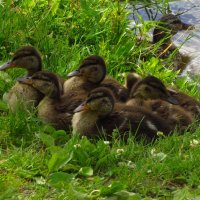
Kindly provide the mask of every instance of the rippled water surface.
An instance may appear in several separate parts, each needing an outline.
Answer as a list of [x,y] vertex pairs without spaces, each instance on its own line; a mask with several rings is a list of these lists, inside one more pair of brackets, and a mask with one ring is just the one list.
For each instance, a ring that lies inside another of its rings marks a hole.
[[[184,13],[180,17],[184,22],[194,24],[196,28],[194,29],[196,30],[188,31],[183,31],[176,34],[173,38],[173,40],[176,45],[176,46],[180,46],[190,34],[191,38],[184,43],[180,50],[180,52],[188,55],[191,57],[191,61],[184,71],[183,71],[182,75],[186,75],[187,73],[191,75],[200,75],[200,0],[190,0],[186,1],[175,1],[170,3],[170,8],[174,14],[179,13],[180,13],[184,11],[188,11]],[[143,17],[145,20],[149,20],[149,17],[144,9],[142,11],[142,8],[139,12]],[[158,14],[156,18],[160,18],[162,15]]]

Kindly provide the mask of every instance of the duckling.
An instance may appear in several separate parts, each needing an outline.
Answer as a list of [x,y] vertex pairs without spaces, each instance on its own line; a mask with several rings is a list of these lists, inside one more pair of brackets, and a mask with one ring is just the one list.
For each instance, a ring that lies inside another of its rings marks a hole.
[[[31,76],[35,73],[42,70],[42,62],[41,57],[39,53],[34,47],[30,46],[24,46],[15,52],[11,61],[9,61],[0,67],[0,71],[2,71],[6,70],[10,68],[14,68],[18,67],[27,69],[28,73],[27,72],[27,76]],[[7,96],[7,100],[11,111],[15,111],[18,105],[22,103],[26,109],[29,109],[38,105],[38,104],[43,97],[43,94],[31,86],[26,84],[19,83],[17,82],[10,90]]]
[[132,106],[138,105],[138,102],[144,107],[148,109],[152,112],[167,120],[170,125],[174,129],[176,128],[181,132],[185,131],[188,127],[194,121],[194,117],[191,112],[188,111],[184,109],[183,108],[180,104],[181,99],[176,98],[176,96],[172,95],[167,89],[161,81],[155,77],[151,76],[145,78],[139,82],[137,84],[132,90],[130,95],[132,99],[130,99],[127,103],[127,105],[134,105]]
[[118,101],[126,101],[128,94],[127,89],[122,86],[114,79],[110,77],[106,76],[106,65],[102,57],[98,56],[90,56],[85,59],[82,62],[78,69],[68,74],[69,79],[64,83],[64,93],[67,94],[74,94],[79,93],[82,89],[85,93],[85,98],[89,92],[93,89],[100,86],[110,88],[113,92]]
[[164,119],[169,123],[173,130],[178,129],[176,130],[180,133],[182,133],[189,128],[190,125],[194,122],[194,118],[191,113],[185,110],[181,107],[178,105],[174,105],[168,102],[158,99],[156,100],[150,100],[144,101],[144,102],[143,106],[148,109],[155,114],[163,118]]
[[153,99],[159,99],[164,100],[168,102],[173,104],[177,104],[179,103],[177,99],[171,95],[161,80],[153,76],[149,76],[139,81],[132,87],[129,98],[132,99],[128,101],[127,104],[134,104],[129,102],[133,101],[137,102],[137,104],[142,105],[144,101],[144,100]]
[[125,79],[125,82],[124,87],[126,87],[128,91],[128,95],[130,96],[131,89],[132,89],[135,84],[141,80],[142,80],[142,77],[138,74],[134,72],[130,73],[128,73]]
[[127,139],[130,131],[137,133],[138,139],[143,137],[149,140],[155,138],[157,131],[161,131],[166,134],[169,134],[171,130],[170,125],[161,118],[151,113],[144,109],[136,107],[131,107],[121,103],[117,103],[113,94],[111,90],[107,88],[103,87],[98,87],[90,92],[88,96],[84,102],[74,110],[75,114],[73,116],[72,121],[73,133],[78,133],[89,137],[94,138],[101,136],[106,136],[106,139],[111,139],[113,131],[116,129],[118,129],[121,138]]
[[155,44],[162,41],[162,43],[157,52],[158,56],[165,59],[169,57],[172,53],[176,51],[175,55],[173,55],[173,69],[178,70],[183,70],[185,67],[190,61],[190,57],[186,55],[181,54],[178,50],[178,48],[174,45],[172,40],[171,39],[178,31],[185,30],[190,30],[194,29],[194,25],[184,23],[179,19],[177,15],[171,14],[167,14],[160,18],[159,22],[159,26],[155,27],[153,31],[153,44]]
[[71,125],[71,122],[73,111],[82,101],[78,96],[76,97],[69,97],[65,95],[63,95],[63,86],[64,85],[60,84],[60,80],[57,75],[56,76],[54,73],[41,71],[36,73],[29,77],[27,77],[17,78],[20,83],[26,84],[31,86],[45,95],[45,96],[38,106],[38,117],[45,123],[51,124],[54,128],[58,129],[69,130]]
[[82,62],[78,69],[75,70],[71,72],[67,75],[70,79],[66,80],[64,84],[64,92],[65,94],[74,92],[77,90],[85,90],[85,92],[87,92],[91,90],[101,83],[104,78],[105,78],[106,74],[106,66],[104,60],[99,56],[90,56],[85,59]]
[[191,113],[193,117],[197,119],[198,120],[200,120],[200,102],[195,99],[192,97],[184,93],[177,90],[174,90],[170,88],[166,88],[169,90],[168,91],[172,97],[176,99],[179,103],[178,105],[184,109],[186,111]]
[[130,96],[131,99],[127,102],[129,104],[131,101],[139,103],[142,105],[144,101],[142,100],[153,99],[160,99],[168,102],[172,104],[177,105],[184,109],[186,111],[190,112],[194,118],[200,119],[200,102],[196,100],[192,97],[182,92],[170,88],[166,88],[164,84],[163,84],[161,80],[153,76],[149,76],[140,81],[132,88]]

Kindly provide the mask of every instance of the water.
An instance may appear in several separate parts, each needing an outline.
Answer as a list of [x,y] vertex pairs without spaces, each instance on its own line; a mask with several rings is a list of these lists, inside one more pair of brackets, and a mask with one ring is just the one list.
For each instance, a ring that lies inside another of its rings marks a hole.
[[[175,1],[170,3],[170,9],[174,14],[179,13],[183,13],[181,12],[188,11],[184,13],[180,16],[180,17],[182,21],[187,23],[194,24],[195,26],[195,30],[186,31],[182,31],[176,34],[173,38],[173,40],[176,46],[180,46],[184,41],[185,41],[185,42],[181,48],[180,51],[181,53],[189,55],[191,57],[191,61],[182,73],[183,76],[188,75],[193,78],[196,75],[200,75],[200,1],[198,0],[191,0],[189,1]],[[149,18],[154,18],[159,19],[162,15],[158,12],[156,17],[156,11],[152,9],[150,9],[148,13],[145,9],[141,9],[137,12],[142,16],[144,20],[149,20]],[[187,36],[191,37],[190,39],[186,41],[185,40],[189,37]],[[147,14],[151,13],[152,15],[150,16]],[[130,18],[132,18],[131,16],[130,14]]]

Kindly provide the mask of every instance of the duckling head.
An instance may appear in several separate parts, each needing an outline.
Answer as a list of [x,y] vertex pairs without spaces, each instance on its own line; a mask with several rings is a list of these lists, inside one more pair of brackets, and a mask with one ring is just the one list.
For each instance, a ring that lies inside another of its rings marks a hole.
[[59,82],[59,81],[58,77],[54,74],[50,72],[39,71],[34,74],[32,75],[34,76],[22,77],[16,79],[21,83],[30,85],[41,92],[42,93],[46,96],[50,97],[51,98],[60,98],[61,94],[62,94],[62,90],[61,85]]
[[167,14],[165,15],[159,19],[159,26],[154,29],[153,34],[153,43],[155,43],[159,41],[165,37],[166,36],[171,35],[171,36],[175,35],[178,31],[185,30],[190,30],[194,29],[194,26],[190,24],[185,24],[187,23],[182,22],[178,16],[178,15],[171,14]]
[[88,96],[85,102],[84,102],[74,110],[75,114],[77,112],[83,111],[84,112],[91,112],[96,113],[97,116],[101,117],[109,115],[113,110],[115,101],[114,97],[111,91],[111,90],[108,89],[104,87],[100,87],[91,91]]
[[131,73],[127,74],[125,81],[125,86],[130,92],[131,89],[136,83],[142,79],[142,78],[139,74],[132,72],[134,73]]
[[36,72],[39,71],[41,71],[42,67],[42,60],[40,55],[38,51],[32,46],[26,46],[22,47],[15,52],[11,60],[1,66],[0,67],[0,71],[2,71],[6,70],[10,68],[16,68],[14,67],[23,68],[27,69],[28,73],[28,76],[30,76]]
[[90,56],[83,60],[83,61],[77,70],[73,71],[72,72],[68,74],[68,77],[78,76],[89,82],[97,84],[99,83],[105,78],[106,74],[106,66],[104,61],[102,57],[98,56]]
[[160,79],[157,78],[153,76],[148,76],[135,84],[135,85],[131,90],[130,94],[130,98],[138,98],[143,100],[152,99],[161,99],[169,102],[173,104],[177,104],[179,103],[176,98],[171,95],[168,91],[165,86]]

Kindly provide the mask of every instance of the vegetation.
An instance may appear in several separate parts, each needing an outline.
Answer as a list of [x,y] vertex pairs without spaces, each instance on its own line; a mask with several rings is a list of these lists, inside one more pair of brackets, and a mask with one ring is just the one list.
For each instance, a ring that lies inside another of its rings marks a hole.
[[[52,127],[42,124],[33,113],[28,113],[19,109],[16,113],[11,113],[3,100],[3,96],[15,82],[15,78],[24,74],[23,70],[13,69],[6,72],[0,72],[0,199],[85,199],[136,200],[143,199],[147,200],[154,199],[200,199],[200,168],[199,164],[200,158],[200,128],[180,136],[176,132],[170,137],[161,136],[156,142],[149,144],[139,143],[135,141],[134,137],[130,137],[127,143],[117,140],[114,136],[112,142],[100,140],[96,142],[89,141],[86,137],[80,138],[60,130],[56,131]],[[142,26],[136,24],[134,28],[129,27],[127,7],[127,2],[119,3],[119,1],[101,0],[82,0],[78,1],[72,0],[26,0],[20,1],[9,0],[0,2],[0,24],[1,28],[0,37],[0,57],[1,63],[7,61],[15,50],[21,46],[30,44],[38,48],[43,56],[44,69],[56,72],[65,77],[67,73],[76,68],[82,59],[91,54],[97,54],[103,56],[107,64],[109,73],[123,83],[123,73],[134,70],[143,76],[151,74],[160,78],[167,84],[171,84],[193,96],[197,96],[196,87],[197,83],[189,82],[184,78],[178,78],[177,74],[163,66],[159,59],[154,56],[156,48],[148,45],[148,32],[156,23],[151,21],[142,21]],[[145,38],[140,45],[138,45],[136,33]],[[144,55],[148,58],[144,61],[141,59]],[[163,7],[167,5],[166,0]]]

